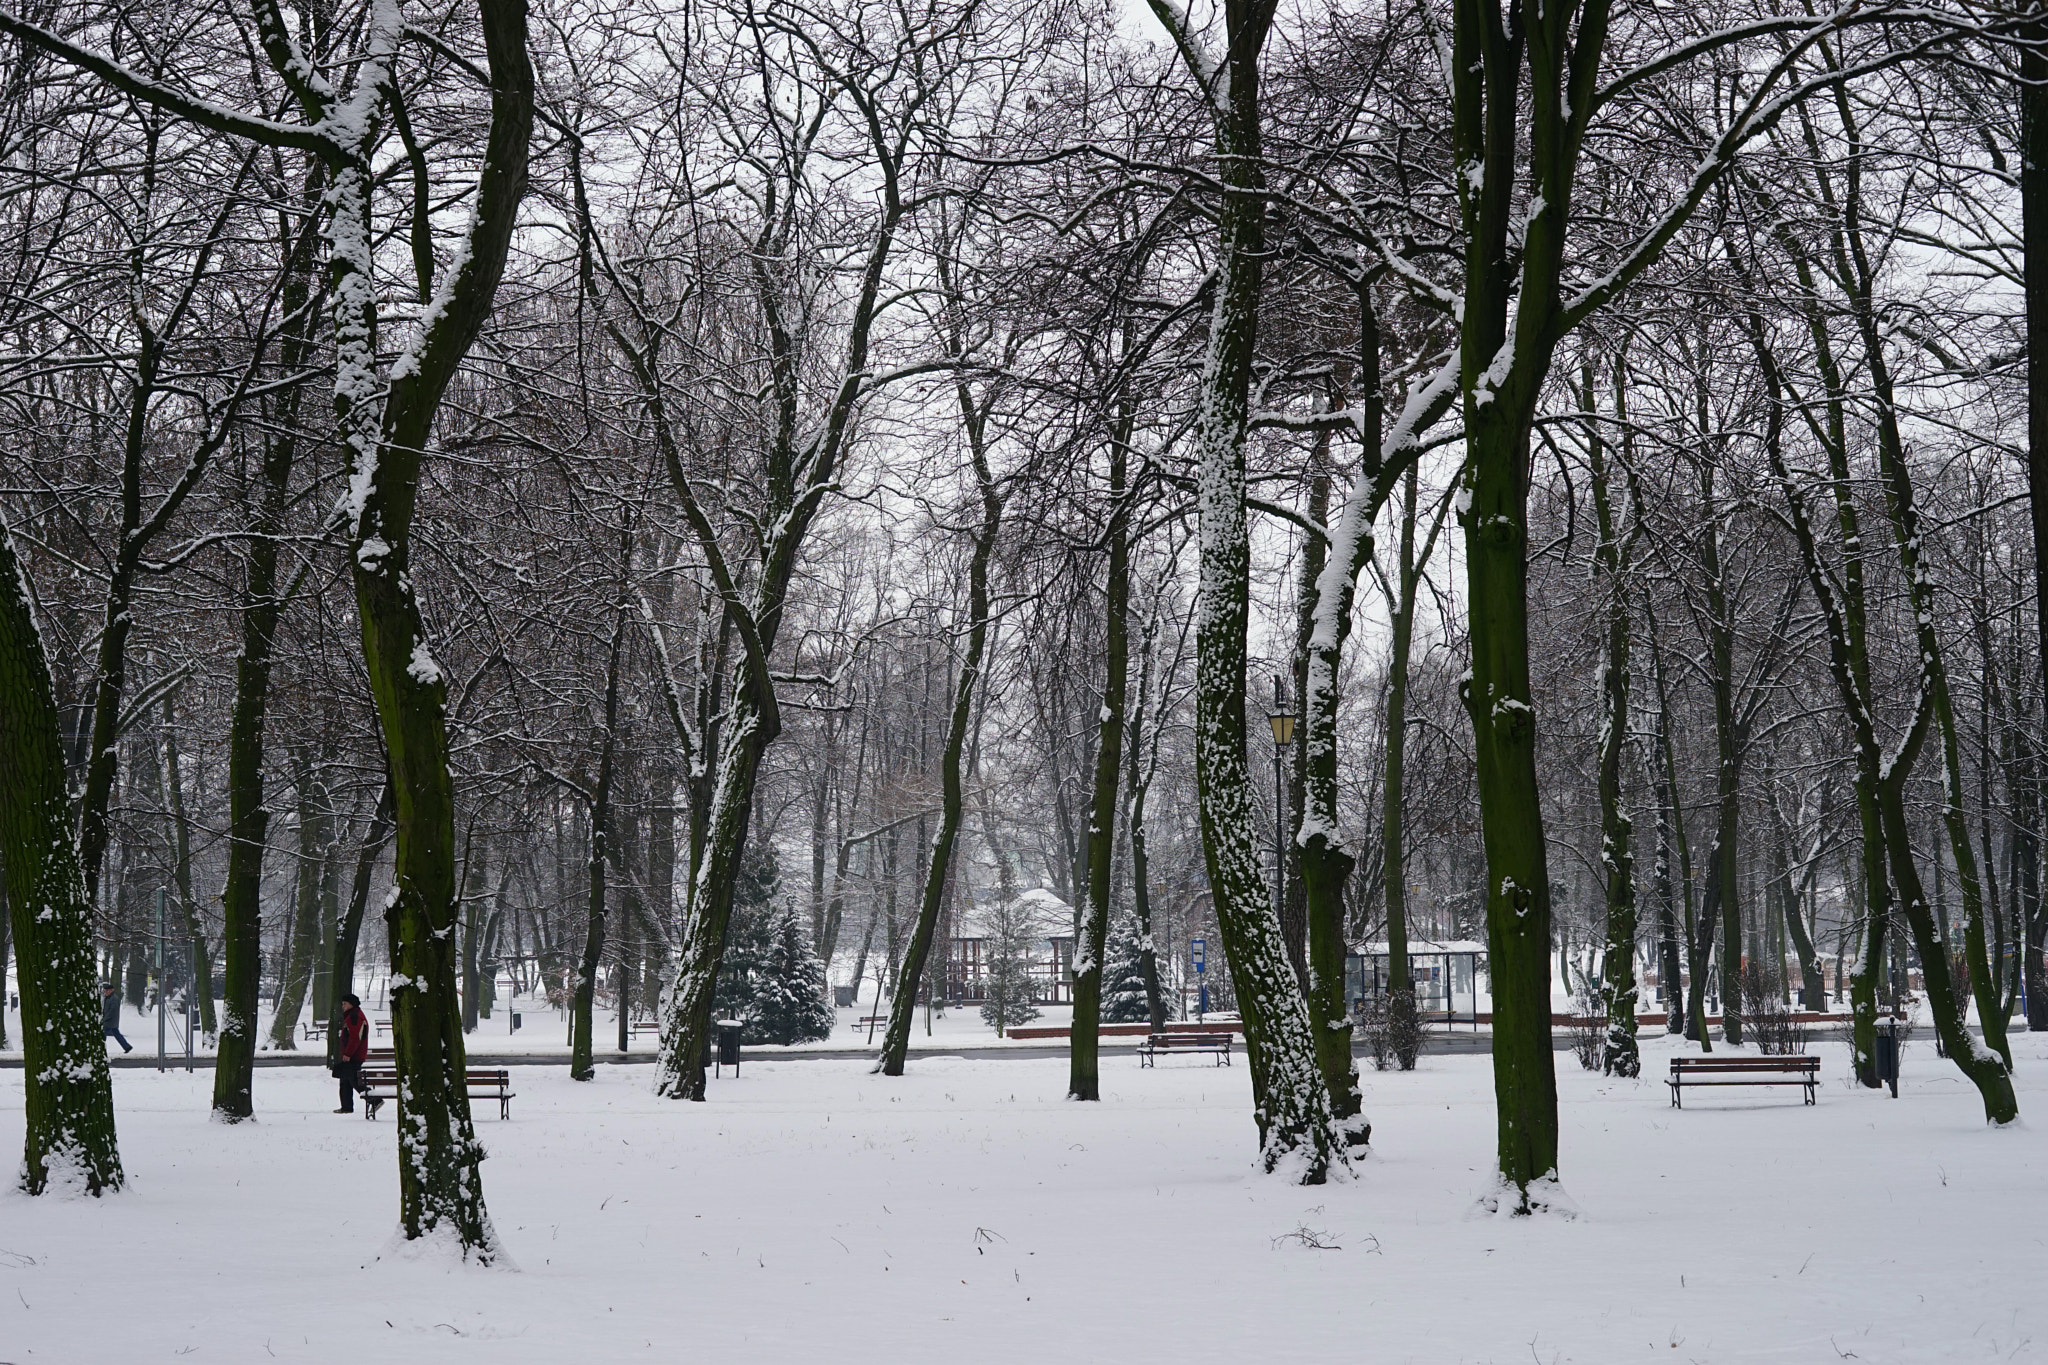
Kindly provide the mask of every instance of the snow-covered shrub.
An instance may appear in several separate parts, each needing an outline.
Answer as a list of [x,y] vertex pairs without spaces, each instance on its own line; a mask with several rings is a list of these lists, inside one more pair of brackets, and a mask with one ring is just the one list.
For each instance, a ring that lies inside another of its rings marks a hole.
[[1353,1002],[1354,1034],[1364,1045],[1375,1069],[1382,1071],[1395,1067],[1404,1070],[1413,1070],[1414,1059],[1421,1049],[1423,1033],[1413,1006],[1413,992],[1407,993],[1411,1008],[1404,1010],[1393,1009],[1394,995],[1386,992],[1378,992]]
[[1781,985],[1757,962],[1744,964],[1740,977],[1741,1004],[1745,1042],[1752,1044],[1764,1055],[1794,1055],[1805,1051],[1808,1039],[1806,1026],[1794,1020],[1791,1007],[1784,1001]]
[[1597,982],[1583,976],[1573,993],[1573,1011],[1566,1029],[1571,1053],[1585,1070],[1600,1070],[1606,1027],[1606,1022]]

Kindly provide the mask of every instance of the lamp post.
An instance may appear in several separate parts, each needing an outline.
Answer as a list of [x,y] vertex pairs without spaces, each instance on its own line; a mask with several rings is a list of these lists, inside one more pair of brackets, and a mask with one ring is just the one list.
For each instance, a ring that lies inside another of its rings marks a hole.
[[1282,756],[1292,742],[1296,718],[1289,710],[1282,677],[1275,675],[1273,705],[1269,718],[1274,740],[1275,826],[1275,853],[1276,857],[1275,906],[1276,919],[1284,919],[1286,870],[1284,853],[1285,843],[1286,806]]

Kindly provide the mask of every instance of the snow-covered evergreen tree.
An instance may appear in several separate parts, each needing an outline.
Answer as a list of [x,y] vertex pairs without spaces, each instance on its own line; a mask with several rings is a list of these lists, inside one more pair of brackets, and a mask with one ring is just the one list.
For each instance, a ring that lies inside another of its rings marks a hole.
[[1150,1018],[1148,1000],[1140,963],[1140,947],[1135,920],[1129,916],[1118,916],[1112,920],[1105,959],[1106,965],[1100,1016],[1103,1023],[1145,1022]]
[[825,967],[810,943],[809,932],[792,905],[784,904],[776,915],[770,945],[756,980],[753,1000],[746,1016],[745,1037],[754,1042],[791,1044],[830,1037],[836,1019],[825,998]]
[[779,868],[773,849],[748,849],[735,890],[732,915],[728,925],[722,963],[713,1000],[713,1018],[749,1019],[772,951],[777,912],[772,900],[779,884]]

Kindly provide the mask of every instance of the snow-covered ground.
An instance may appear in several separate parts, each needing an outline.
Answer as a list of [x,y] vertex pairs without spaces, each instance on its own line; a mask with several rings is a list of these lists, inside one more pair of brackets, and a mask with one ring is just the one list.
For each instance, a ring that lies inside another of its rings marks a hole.
[[[2048,1359],[2048,1310],[2040,1293],[2041,1213],[2048,1205],[2048,1036],[2019,1034],[2021,1105],[2036,1127],[1987,1132],[1975,1097],[1925,1043],[1909,1050],[1903,1099],[1848,1088],[1839,1044],[1825,1044],[1827,1084],[1813,1109],[1785,1090],[1702,1097],[1673,1112],[1658,1078],[1668,1042],[1654,1037],[1642,1082],[1601,1081],[1560,1055],[1564,1184],[1584,1213],[1578,1221],[1472,1218],[1495,1140],[1488,1058],[1443,1055],[1409,1075],[1366,1073],[1375,1150],[1350,1183],[1304,1190],[1252,1173],[1247,1073],[1188,1058],[1145,1070],[1123,1055],[1106,1059],[1103,1104],[1063,1103],[1065,1061],[932,1058],[890,1081],[846,1060],[751,1061],[701,1106],[656,1100],[647,1068],[607,1068],[581,1086],[551,1068],[522,1068],[512,1122],[481,1117],[488,1202],[515,1269],[468,1269],[394,1252],[393,1124],[334,1116],[332,1082],[312,1068],[259,1073],[260,1122],[225,1128],[205,1119],[209,1076],[121,1069],[114,1078],[129,1190],[101,1201],[0,1195],[0,1358],[10,1362],[249,1361],[711,1361],[1519,1362],[1943,1361]],[[0,1153],[20,1150],[19,1071],[0,1073]]]

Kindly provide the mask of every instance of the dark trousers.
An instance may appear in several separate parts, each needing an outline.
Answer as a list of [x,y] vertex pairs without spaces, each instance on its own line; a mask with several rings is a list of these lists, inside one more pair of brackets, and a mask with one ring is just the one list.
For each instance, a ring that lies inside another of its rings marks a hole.
[[346,1113],[354,1113],[354,1099],[361,1087],[360,1075],[363,1065],[362,1061],[342,1061],[337,1063],[335,1073],[339,1082],[340,1110]]
[[104,1035],[113,1037],[121,1047],[124,1053],[132,1050],[132,1047],[121,1033],[117,1024],[110,1024],[104,1025]]

